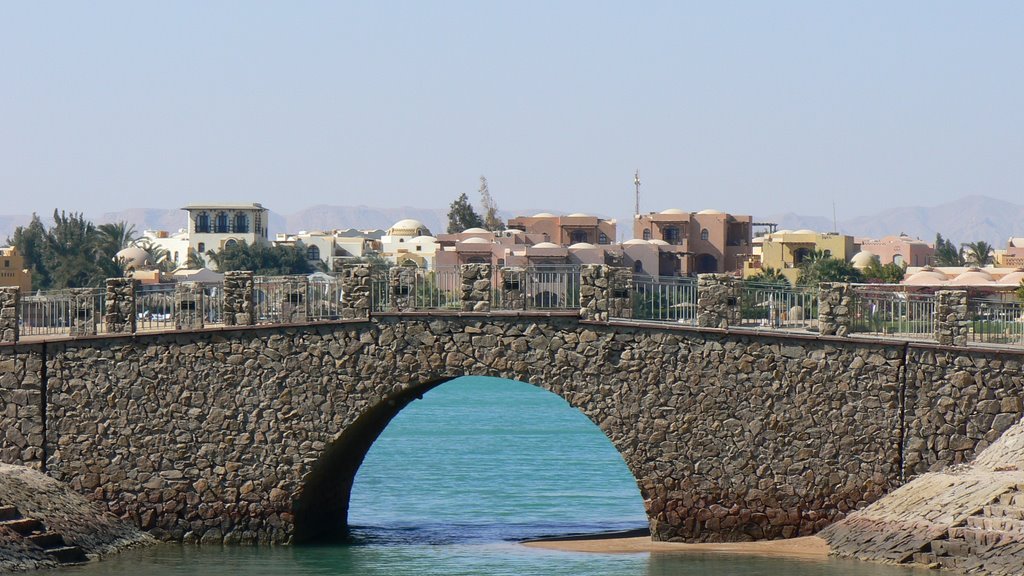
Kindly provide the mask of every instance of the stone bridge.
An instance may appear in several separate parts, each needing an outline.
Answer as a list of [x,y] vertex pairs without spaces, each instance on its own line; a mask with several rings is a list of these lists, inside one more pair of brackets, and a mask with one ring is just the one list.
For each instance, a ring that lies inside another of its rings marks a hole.
[[561,396],[597,424],[621,454],[639,485],[655,539],[728,540],[807,535],[899,486],[908,476],[967,460],[1022,416],[1021,352],[804,334],[768,334],[749,330],[685,327],[668,324],[582,320],[577,313],[408,313],[316,324],[211,328],[165,334],[115,335],[0,345],[1,460],[37,467],[165,539],[210,542],[301,542],[345,532],[349,493],[355,473],[374,440],[401,409],[438,384],[462,375],[494,376],[532,383]]
[[[490,270],[473,265],[463,272],[459,311],[403,311],[420,289],[399,270],[390,279],[391,312],[377,312],[367,269],[349,271],[340,280],[344,299],[332,320],[311,323],[315,309],[304,279],[288,279],[280,290],[279,324],[257,326],[252,275],[228,273],[218,309],[222,325],[208,326],[204,288],[186,283],[175,288],[174,333],[147,333],[137,329],[136,288],[127,280],[107,282],[103,335],[97,335],[92,292],[73,293],[68,336],[19,338],[18,293],[0,289],[0,461],[37,467],[164,539],[209,542],[302,542],[345,534],[351,482],[371,445],[397,412],[440,383],[464,375],[492,376],[528,382],[557,394],[599,426],[622,456],[638,483],[656,540],[731,540],[808,535],[888,492],[913,475],[969,460],[1024,415],[1021,368],[1024,350],[963,346],[962,300],[940,301],[937,344],[847,335],[849,302],[844,286],[822,286],[817,333],[729,327],[736,310],[735,292],[714,277],[700,278],[697,325],[614,319],[629,315],[629,281],[605,266],[580,272],[579,307],[571,311],[492,311]],[[503,273],[502,301],[517,309],[523,301],[523,283]]]

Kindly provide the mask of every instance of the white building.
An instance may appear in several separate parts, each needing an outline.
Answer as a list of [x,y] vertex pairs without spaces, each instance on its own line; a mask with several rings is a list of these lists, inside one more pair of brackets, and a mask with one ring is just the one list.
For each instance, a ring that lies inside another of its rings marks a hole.
[[269,210],[258,203],[250,204],[216,204],[190,205],[182,208],[188,212],[188,233],[190,248],[204,254],[209,251],[216,252],[235,243],[244,242],[250,245],[268,241],[268,222]]
[[381,238],[381,253],[387,259],[398,265],[408,261],[415,262],[418,267],[431,270],[434,266],[435,253],[439,250],[438,241],[422,223],[413,219],[404,219],[395,223]]
[[316,267],[320,263],[326,266],[328,270],[335,271],[335,264],[348,260],[363,257],[380,251],[380,237],[385,233],[380,230],[371,230],[363,231],[349,229],[343,230],[309,232],[301,231],[296,234],[277,234],[274,244],[284,246],[296,246],[303,250],[308,260]]

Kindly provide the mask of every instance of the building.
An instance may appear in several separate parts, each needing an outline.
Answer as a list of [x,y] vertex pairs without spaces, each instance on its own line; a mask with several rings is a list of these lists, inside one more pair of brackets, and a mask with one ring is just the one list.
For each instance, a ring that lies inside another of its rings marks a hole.
[[794,285],[798,281],[800,273],[800,264],[815,251],[822,252],[828,257],[849,261],[857,251],[854,237],[835,233],[821,233],[809,230],[782,230],[759,238],[756,243],[761,247],[743,265],[743,277],[748,278],[756,275],[766,268],[778,271]]
[[227,246],[242,242],[252,245],[261,242],[268,242],[268,224],[269,210],[258,203],[249,204],[213,204],[191,205],[182,208],[188,212],[188,229],[189,249],[205,254],[209,251],[217,252]]
[[716,210],[704,210],[697,212],[685,212],[679,209],[669,209],[659,212],[634,216],[633,238],[651,241],[661,241],[673,246],[680,246],[687,255],[683,262],[682,274],[737,272],[743,269],[743,262],[752,255],[752,217],[747,215],[732,215]]
[[16,248],[12,246],[10,247],[0,247],[0,286],[9,287],[11,286],[18,287],[21,293],[25,294],[30,292],[32,287],[31,274],[29,270],[25,269],[23,256],[19,254]]
[[616,223],[614,219],[608,220],[585,214],[577,213],[561,216],[548,213],[540,213],[530,217],[522,216],[510,219],[507,228],[519,230],[531,235],[541,235],[546,242],[550,242],[562,246],[569,246],[573,244],[586,243],[600,245],[607,245],[613,243],[616,238]]
[[380,238],[386,233],[382,230],[362,230],[347,229],[341,230],[309,232],[301,231],[295,234],[277,234],[273,244],[280,246],[298,246],[315,268],[322,266],[331,271],[337,271],[344,262],[364,257],[372,253],[379,253],[381,249]]
[[395,223],[380,239],[380,248],[382,256],[395,264],[401,264],[412,261],[418,268],[429,269],[434,268],[434,257],[439,247],[437,239],[432,236],[430,230],[419,221],[414,219],[404,219]]
[[1019,287],[1024,279],[1024,269],[1020,268],[1002,267],[991,266],[982,268],[970,266],[954,267],[933,267],[929,265],[919,267],[907,267],[902,285],[936,289],[965,289],[977,292],[1010,292]]
[[861,252],[865,252],[870,256],[877,256],[881,265],[893,264],[918,267],[928,265],[932,260],[935,251],[934,246],[920,240],[902,234],[887,236],[880,239],[859,238],[854,242],[859,245]]
[[1024,268],[1024,238],[1020,237],[1011,237],[1007,243],[1007,250],[996,252],[996,265],[1001,267],[1020,268]]
[[177,232],[172,233],[161,230],[145,230],[142,236],[134,244],[141,247],[150,246],[166,251],[166,257],[171,263],[171,269],[187,266],[190,246],[188,231],[180,228]]

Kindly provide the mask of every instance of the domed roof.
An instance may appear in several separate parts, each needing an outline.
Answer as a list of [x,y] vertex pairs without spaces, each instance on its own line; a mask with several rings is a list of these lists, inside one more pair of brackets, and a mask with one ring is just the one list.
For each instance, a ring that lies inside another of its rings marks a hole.
[[662,246],[660,245],[670,245],[667,241],[660,239],[651,239],[649,242],[650,244]]
[[953,279],[952,283],[959,285],[979,285],[990,284],[994,282],[994,280],[992,276],[979,268],[973,267],[962,273]]
[[773,233],[772,236],[776,235],[791,234],[793,233],[793,231],[789,229],[782,229],[784,230],[779,230]]
[[800,229],[793,232],[791,233],[796,234],[817,234],[817,232],[813,230],[805,229]]
[[853,267],[859,269],[863,269],[870,265],[872,261],[876,258],[876,255],[867,250],[862,250],[853,256],[850,261]]
[[665,215],[678,215],[687,214],[683,210],[676,208],[672,208],[661,211],[660,214]]
[[946,275],[933,269],[922,269],[904,280],[903,284],[912,285],[935,285],[944,283],[947,279]]
[[567,217],[591,217],[591,215],[583,213],[571,213],[573,214],[568,214]]
[[641,239],[632,239],[624,242],[623,241],[623,245],[646,245],[650,243],[649,241]]
[[1005,285],[1019,285],[1024,279],[1024,270],[1018,269],[1002,277],[998,282],[998,284]]
[[488,239],[477,237],[473,237],[462,241],[463,244],[489,244],[491,243]]
[[152,264],[152,257],[147,251],[140,247],[133,245],[118,251],[115,256],[115,259],[122,262],[125,267],[135,269],[146,267]]
[[721,215],[725,213],[723,212],[718,210],[712,209],[706,209],[698,212],[697,213],[697,214],[704,215]]
[[552,218],[557,217],[556,215],[549,213],[545,212],[541,212],[533,215],[534,218]]
[[482,228],[477,227],[473,227],[471,228],[466,229],[461,233],[489,233],[488,231]]
[[592,244],[584,242],[581,242],[573,244],[568,248],[571,250],[588,249],[597,248]]
[[413,219],[402,219],[395,223],[392,227],[388,229],[388,235],[393,236],[416,236],[429,235],[429,231],[420,221]]
[[517,229],[508,229],[503,231],[503,234],[507,235],[514,234],[521,234],[525,233],[521,230]]
[[556,244],[549,242],[542,242],[537,244],[533,245],[534,248],[557,248],[560,247]]
[[426,235],[420,235],[422,236],[417,236],[411,239],[410,242],[413,243],[436,242],[436,238],[432,236]]

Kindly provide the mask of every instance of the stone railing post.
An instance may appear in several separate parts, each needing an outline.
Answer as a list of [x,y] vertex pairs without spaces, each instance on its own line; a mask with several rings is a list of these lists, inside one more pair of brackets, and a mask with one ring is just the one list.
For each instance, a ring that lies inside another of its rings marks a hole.
[[341,315],[342,319],[368,318],[371,310],[372,287],[373,277],[370,266],[363,264],[344,264],[339,268],[342,293],[341,304]]
[[307,321],[308,317],[307,299],[309,282],[306,276],[288,276],[282,278],[282,282],[280,310],[282,311],[282,323],[303,323]]
[[136,303],[136,294],[139,282],[131,278],[108,278],[106,283],[104,324],[108,333],[135,333],[137,324]]
[[224,324],[228,326],[247,326],[255,324],[254,298],[254,286],[253,273],[249,271],[231,271],[224,274]]
[[460,266],[461,286],[461,309],[465,312],[489,312],[491,308],[492,289],[492,268],[490,264],[465,264]]
[[828,335],[847,336],[852,328],[853,290],[849,283],[833,282],[819,283],[818,310],[818,330],[821,335]]
[[510,267],[501,267],[500,272],[501,282],[498,288],[500,295],[500,300],[502,309],[507,310],[525,310],[527,306],[526,292],[527,284],[526,270],[522,268]]
[[698,295],[697,300],[697,325],[703,327],[725,328],[731,325],[739,325],[741,317],[740,300],[738,292],[736,278],[726,274],[699,274],[697,284]]
[[391,302],[391,309],[396,311],[412,309],[415,308],[415,292],[417,275],[419,271],[417,267],[414,263],[409,263],[391,267],[388,271],[388,286]]
[[202,284],[197,282],[180,282],[175,285],[174,295],[175,311],[175,327],[179,330],[186,330],[201,329],[205,326],[204,307],[204,290]]
[[0,343],[14,343],[18,341],[19,337],[19,320],[18,316],[20,312],[19,302],[20,294],[18,287],[2,287],[0,290]]
[[605,270],[608,281],[608,313],[610,318],[631,319],[633,315],[633,272],[630,268],[608,266]]
[[97,330],[95,302],[96,288],[74,288],[68,290],[69,297],[70,329],[70,336],[75,337],[96,335]]
[[957,346],[966,346],[967,344],[970,322],[968,314],[968,292],[963,290],[936,291],[936,302],[935,337],[938,344]]

